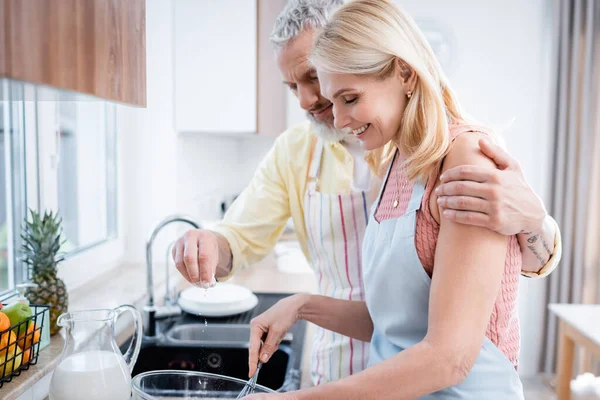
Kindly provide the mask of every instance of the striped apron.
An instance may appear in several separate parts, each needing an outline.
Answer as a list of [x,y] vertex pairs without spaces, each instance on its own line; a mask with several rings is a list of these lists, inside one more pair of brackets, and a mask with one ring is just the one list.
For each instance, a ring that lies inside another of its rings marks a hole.
[[[317,191],[324,141],[317,137],[308,173],[308,186],[305,195],[304,217],[308,238],[311,265],[317,275],[319,294],[345,300],[364,301],[361,261],[361,248],[368,218],[368,192],[356,191],[346,194],[324,194]],[[361,371],[366,367],[369,344],[317,327],[312,346],[311,373],[313,384],[317,385],[343,378]]]

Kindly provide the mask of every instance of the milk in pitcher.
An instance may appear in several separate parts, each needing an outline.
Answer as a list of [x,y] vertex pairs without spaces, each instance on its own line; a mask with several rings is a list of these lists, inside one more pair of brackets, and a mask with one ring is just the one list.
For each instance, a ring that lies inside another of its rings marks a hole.
[[128,367],[123,358],[110,351],[95,350],[76,353],[63,360],[55,370],[50,389],[49,400],[129,400],[131,395],[131,378]]

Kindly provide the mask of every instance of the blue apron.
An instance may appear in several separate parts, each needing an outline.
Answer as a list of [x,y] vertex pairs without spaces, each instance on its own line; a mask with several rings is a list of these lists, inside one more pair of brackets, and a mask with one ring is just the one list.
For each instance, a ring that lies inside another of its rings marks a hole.
[[[391,357],[423,340],[427,332],[430,289],[431,280],[420,262],[415,246],[416,212],[420,208],[425,187],[422,183],[416,181],[406,213],[399,218],[377,222],[374,216],[391,169],[391,164],[378,197],[372,207],[363,245],[363,268],[366,303],[374,324],[374,331],[370,347],[369,366]],[[517,372],[512,364],[506,357],[489,339],[485,338],[477,359],[466,379],[458,385],[427,395],[421,399],[505,400],[524,399],[522,386]]]

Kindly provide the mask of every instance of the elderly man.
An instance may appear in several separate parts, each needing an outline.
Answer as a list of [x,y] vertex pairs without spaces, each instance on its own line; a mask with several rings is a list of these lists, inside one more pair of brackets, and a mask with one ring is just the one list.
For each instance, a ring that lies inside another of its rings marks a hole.
[[[178,269],[189,282],[208,285],[215,277],[223,281],[242,268],[263,258],[275,245],[290,216],[303,251],[317,275],[320,295],[349,300],[364,300],[361,270],[361,245],[370,206],[382,181],[369,171],[365,153],[355,137],[333,127],[332,104],[322,96],[315,70],[307,62],[315,31],[325,24],[329,15],[344,1],[340,0],[290,0],[277,19],[271,38],[284,82],[297,97],[308,118],[306,123],[292,127],[279,136],[250,183],[229,210],[219,227],[213,231],[203,230],[189,230],[177,243],[172,253]],[[545,276],[554,269],[560,256],[560,240],[558,228],[526,181],[517,162],[495,145],[481,141],[481,150],[498,164],[498,170],[491,172],[474,167],[451,170],[444,174],[440,194],[445,217],[461,223],[484,226],[507,235],[518,234],[523,254],[523,276]],[[312,376],[315,385],[338,379],[363,370],[367,363],[369,345],[319,328],[313,341]]]

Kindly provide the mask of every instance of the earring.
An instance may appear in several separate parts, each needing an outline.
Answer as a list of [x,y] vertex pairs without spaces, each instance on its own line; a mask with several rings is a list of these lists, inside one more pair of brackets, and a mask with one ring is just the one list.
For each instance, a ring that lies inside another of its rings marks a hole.
[[406,94],[408,99],[410,99],[412,96],[412,91],[408,91]]

